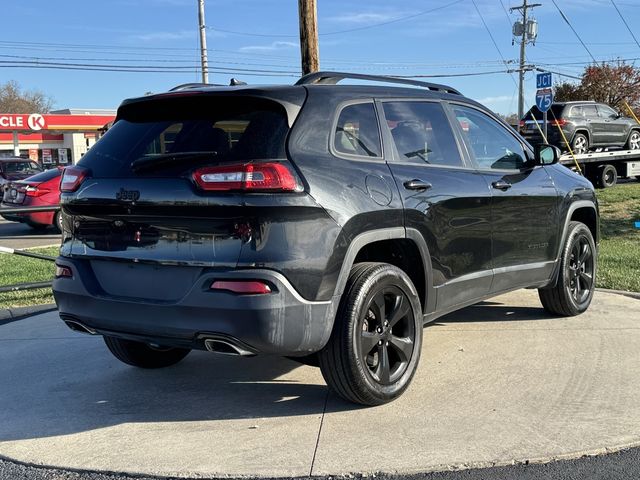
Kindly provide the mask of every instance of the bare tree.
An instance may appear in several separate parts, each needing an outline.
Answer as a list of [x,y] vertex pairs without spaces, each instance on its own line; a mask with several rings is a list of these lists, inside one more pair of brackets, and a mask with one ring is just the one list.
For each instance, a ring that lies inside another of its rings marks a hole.
[[12,80],[0,85],[0,112],[5,113],[46,113],[50,111],[54,103],[53,99],[42,92],[35,90],[23,90],[16,81]]

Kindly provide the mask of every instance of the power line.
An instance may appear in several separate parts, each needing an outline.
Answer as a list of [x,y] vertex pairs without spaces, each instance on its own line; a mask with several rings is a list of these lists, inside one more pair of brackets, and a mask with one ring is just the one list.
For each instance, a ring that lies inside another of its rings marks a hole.
[[[126,73],[186,73],[193,70],[193,66],[174,66],[138,65],[92,64],[53,62],[7,60],[0,60],[0,68],[20,68],[43,69],[89,71],[102,71]],[[239,69],[219,67],[210,67],[211,71],[221,74],[237,74],[245,76],[263,76],[280,77],[284,76],[299,77],[301,72],[295,71],[282,71]],[[403,78],[446,78],[478,76],[511,73],[511,70],[493,70],[489,71],[463,72],[459,73],[441,73],[418,75],[403,75],[391,74],[387,76]]]
[[[55,67],[59,66],[70,67],[75,67],[91,69],[111,69],[114,71],[127,71],[130,69],[159,72],[165,71],[178,73],[182,73],[193,70],[193,65],[189,66],[140,65],[134,65],[102,64],[76,63],[41,61],[27,60],[0,60],[0,68],[9,65],[18,65],[48,67],[48,66]],[[238,68],[228,69],[221,67],[213,67],[212,69],[221,70],[233,70],[234,73],[249,74],[266,74],[299,75],[299,71],[266,70],[260,69],[250,69]]]
[[557,4],[556,0],[552,0],[552,2],[564,20],[573,32],[581,44],[590,56],[595,64],[597,61],[580,36],[574,28],[571,23],[567,17]]
[[507,19],[509,27],[510,30],[512,26],[511,22],[511,18],[503,2],[503,0],[500,0],[500,3],[503,10]]
[[640,49],[640,44],[637,39],[627,22],[626,20],[618,8],[618,7],[614,1],[615,0],[611,0],[611,4],[613,5],[621,19],[624,24],[634,40],[636,44]]
[[[483,25],[489,36],[492,42],[503,62],[505,66],[508,64],[503,55],[497,44],[480,11],[477,6],[475,0],[471,0],[472,4],[474,5],[475,9],[479,16]],[[517,83],[510,73],[510,77],[515,84]]]
[[[322,33],[317,34],[320,36],[325,36],[342,34],[365,30],[395,23],[419,17],[461,3],[466,0],[455,0],[446,4],[427,10],[386,21],[364,26],[341,30]],[[207,27],[207,29],[218,32],[244,36],[275,38],[298,38],[298,35],[286,34],[269,34],[228,30],[215,27]]]
[[[0,69],[5,68],[17,68],[40,69],[88,71],[99,71],[125,73],[162,73],[179,74],[190,73],[190,70],[183,71],[163,70],[130,67],[114,68],[110,68],[87,66],[82,66],[78,67],[64,64],[60,65],[45,65],[34,63],[32,64],[4,64],[0,65]],[[285,73],[274,74],[266,73],[260,73],[240,72],[232,70],[217,70],[216,68],[214,73],[229,75],[255,76],[268,77],[291,77],[300,78],[300,73],[293,74]],[[215,69],[210,68],[210,71]]]

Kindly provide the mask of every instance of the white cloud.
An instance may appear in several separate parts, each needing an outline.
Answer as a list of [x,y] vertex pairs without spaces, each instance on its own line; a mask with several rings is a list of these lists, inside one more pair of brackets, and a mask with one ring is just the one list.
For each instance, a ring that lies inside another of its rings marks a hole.
[[404,15],[400,12],[377,13],[369,12],[362,12],[360,13],[349,13],[328,18],[327,20],[341,23],[362,24],[370,24],[383,22],[395,19]]
[[503,95],[499,96],[490,96],[477,100],[479,103],[486,104],[492,104],[500,102],[510,101],[514,97],[507,95]]
[[245,52],[270,52],[274,51],[294,48],[298,48],[298,43],[291,42],[287,41],[275,41],[268,45],[256,45],[241,47],[238,51]]
[[514,93],[514,95],[506,95],[488,96],[483,98],[477,99],[478,102],[484,105],[493,111],[506,114],[512,113],[517,107],[517,94]]

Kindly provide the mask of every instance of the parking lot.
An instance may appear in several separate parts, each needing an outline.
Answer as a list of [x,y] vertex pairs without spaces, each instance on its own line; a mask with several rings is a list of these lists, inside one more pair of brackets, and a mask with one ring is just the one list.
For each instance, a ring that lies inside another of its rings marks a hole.
[[60,242],[60,235],[50,228],[43,231],[35,230],[25,224],[7,221],[0,218],[0,246],[18,249],[52,245],[56,244]]
[[575,318],[553,318],[543,313],[535,292],[521,289],[442,318],[426,329],[421,364],[411,387],[403,397],[386,406],[360,409],[329,394],[318,370],[285,359],[266,357],[239,359],[193,351],[182,364],[164,370],[146,371],[128,367],[111,358],[101,339],[69,331],[53,312],[1,326],[0,384],[7,386],[0,402],[0,456],[39,465],[160,475],[201,476],[253,475],[276,476],[337,475],[352,472],[406,473],[572,457],[609,451],[640,443],[640,405],[638,401],[640,358],[640,300],[598,291],[589,312]]

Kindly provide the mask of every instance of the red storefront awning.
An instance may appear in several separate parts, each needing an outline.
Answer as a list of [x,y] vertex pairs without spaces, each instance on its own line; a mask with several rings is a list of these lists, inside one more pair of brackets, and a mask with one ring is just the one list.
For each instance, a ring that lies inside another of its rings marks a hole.
[[116,116],[110,115],[89,115],[67,114],[4,114],[0,113],[0,132],[27,132],[57,131],[94,132],[99,130],[106,124],[114,120]]

